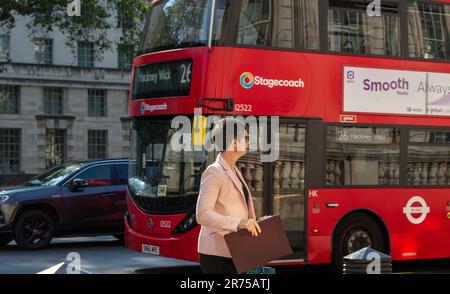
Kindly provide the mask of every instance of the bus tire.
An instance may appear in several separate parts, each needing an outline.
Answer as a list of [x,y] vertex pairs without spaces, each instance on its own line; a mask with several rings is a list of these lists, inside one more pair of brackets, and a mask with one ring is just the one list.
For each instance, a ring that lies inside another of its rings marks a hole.
[[386,243],[383,232],[378,223],[371,217],[363,213],[354,213],[344,218],[338,225],[333,235],[332,248],[332,258],[334,267],[337,271],[342,272],[343,262],[344,257],[365,247],[370,247],[378,251],[385,253],[386,251]]
[[14,238],[19,247],[26,250],[35,250],[42,249],[47,247],[51,241],[54,235],[55,231],[55,226],[53,221],[51,217],[46,212],[38,210],[30,210],[26,211],[20,215],[15,225],[14,230]]

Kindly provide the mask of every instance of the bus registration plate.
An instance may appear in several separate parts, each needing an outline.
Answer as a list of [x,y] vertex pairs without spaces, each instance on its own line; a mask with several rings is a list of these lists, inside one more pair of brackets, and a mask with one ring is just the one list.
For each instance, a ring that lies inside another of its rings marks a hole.
[[160,255],[160,247],[158,246],[143,244],[142,245],[142,252],[145,253],[156,255]]

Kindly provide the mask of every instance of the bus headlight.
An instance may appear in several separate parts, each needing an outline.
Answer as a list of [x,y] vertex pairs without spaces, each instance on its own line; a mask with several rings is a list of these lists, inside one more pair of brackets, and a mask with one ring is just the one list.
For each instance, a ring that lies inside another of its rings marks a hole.
[[198,225],[196,221],[196,217],[195,214],[188,214],[180,223],[176,228],[174,231],[174,233],[183,233],[187,232],[192,229],[196,226]]

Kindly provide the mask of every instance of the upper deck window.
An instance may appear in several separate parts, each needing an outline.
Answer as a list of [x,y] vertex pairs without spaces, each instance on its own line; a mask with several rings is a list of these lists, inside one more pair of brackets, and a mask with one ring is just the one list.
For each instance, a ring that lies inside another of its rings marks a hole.
[[421,2],[410,2],[408,6],[409,47],[409,57],[431,59],[450,60],[450,5],[425,3]]
[[264,47],[287,48],[307,49],[311,50],[319,48],[319,33],[318,0],[242,0],[240,10],[238,31],[236,43],[239,45],[246,45]]
[[[152,7],[148,17],[142,45],[140,49],[144,52],[151,52],[171,49],[204,46],[208,45],[212,6],[212,0],[165,0],[156,2]],[[214,40],[219,40],[221,36],[222,21],[225,8],[229,6],[229,0],[216,0],[216,9],[214,17],[216,30],[213,33]]]
[[329,50],[333,51],[350,53],[355,54],[362,54],[392,56],[400,56],[400,18],[398,6],[398,1],[381,1],[381,16],[370,16],[367,12],[367,7],[373,1],[365,0],[330,0],[329,4],[328,19],[328,42]]

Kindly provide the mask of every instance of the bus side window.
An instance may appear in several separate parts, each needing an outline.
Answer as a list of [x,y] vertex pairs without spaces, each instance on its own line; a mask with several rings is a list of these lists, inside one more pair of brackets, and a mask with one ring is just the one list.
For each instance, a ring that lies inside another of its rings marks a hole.
[[448,186],[450,183],[450,132],[422,130],[414,130],[409,133],[408,158],[408,185],[415,186]]
[[307,49],[311,50],[315,50],[319,49],[319,0],[294,0],[290,1],[272,0],[242,0],[238,34],[236,42],[239,45],[246,45],[262,47]]
[[343,185],[347,186],[362,185],[380,185],[387,186],[398,185],[400,177],[399,173],[400,169],[400,147],[399,143],[400,133],[399,129],[393,128],[363,127],[328,127],[326,163],[326,184],[330,186],[339,186]]
[[247,0],[243,0],[241,4],[241,11],[239,23],[238,44],[264,46],[270,46],[270,33],[272,21],[271,22],[272,6],[272,1],[268,0],[259,0],[253,1]]
[[[398,1],[381,1],[381,16],[377,17],[372,17],[367,14],[367,6],[372,1],[351,0],[347,1],[337,0],[329,0],[328,21],[328,44],[329,50],[333,51],[358,54],[364,54],[390,56],[400,56],[400,17],[398,5]],[[367,2],[367,5],[362,4]]]
[[449,60],[450,40],[449,33],[450,35],[450,5],[446,4],[440,4],[417,2],[411,2],[408,6],[409,56],[415,58],[436,59]]

